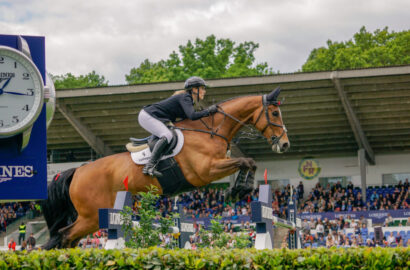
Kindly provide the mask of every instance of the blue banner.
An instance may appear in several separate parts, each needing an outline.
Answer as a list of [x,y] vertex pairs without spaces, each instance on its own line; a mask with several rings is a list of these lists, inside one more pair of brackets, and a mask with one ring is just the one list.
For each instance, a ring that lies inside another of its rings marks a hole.
[[367,219],[372,219],[372,223],[383,223],[389,214],[394,218],[408,218],[410,215],[410,209],[403,209],[399,210],[380,210],[358,211],[330,212],[316,213],[312,213],[300,214],[298,218],[310,220],[312,217],[315,221],[320,217],[322,221],[324,218],[328,218],[330,220],[338,219],[342,215],[345,219],[348,215],[352,219],[360,219],[362,216]]
[[[26,148],[20,154],[14,140],[2,139],[0,150],[0,200],[22,200],[43,199],[47,199],[47,155],[46,132],[46,105],[44,104],[42,111],[35,123],[34,123],[29,142]],[[23,36],[27,42],[30,49],[33,61],[36,65],[45,81],[46,68],[45,67],[45,41],[44,37]],[[13,35],[0,35],[0,45],[8,46],[17,49],[17,36]]]
[[[362,215],[365,219],[372,219],[372,223],[383,223],[387,217],[389,213],[394,218],[406,218],[410,217],[410,209],[404,209],[400,210],[377,210],[373,211],[339,212],[330,212],[314,213],[298,214],[297,216],[298,218],[310,220],[312,217],[315,221],[319,218],[323,219],[328,218],[329,220],[333,220],[337,219],[342,215],[345,219],[348,216],[353,219],[360,219]],[[239,216],[234,218],[230,217],[222,218],[220,223],[225,223],[225,221],[230,221],[234,225],[239,225],[243,221],[245,224],[247,221],[252,222],[249,216]],[[207,228],[211,225],[211,218],[190,218],[185,220],[185,222],[195,222],[204,226]]]

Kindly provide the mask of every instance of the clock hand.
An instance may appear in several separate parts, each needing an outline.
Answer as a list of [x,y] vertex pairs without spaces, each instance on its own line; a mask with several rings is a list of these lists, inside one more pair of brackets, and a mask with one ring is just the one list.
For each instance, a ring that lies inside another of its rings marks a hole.
[[0,89],[2,90],[7,86],[11,79],[11,76],[4,84],[2,88]]
[[1,92],[15,95],[19,95],[30,96],[32,95],[21,93],[9,91],[4,91],[4,90]]

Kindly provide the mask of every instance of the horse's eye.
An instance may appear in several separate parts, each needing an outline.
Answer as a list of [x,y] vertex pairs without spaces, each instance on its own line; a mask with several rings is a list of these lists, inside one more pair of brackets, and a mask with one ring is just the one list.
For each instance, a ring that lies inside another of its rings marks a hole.
[[278,117],[279,115],[278,111],[273,111],[272,114],[274,117]]

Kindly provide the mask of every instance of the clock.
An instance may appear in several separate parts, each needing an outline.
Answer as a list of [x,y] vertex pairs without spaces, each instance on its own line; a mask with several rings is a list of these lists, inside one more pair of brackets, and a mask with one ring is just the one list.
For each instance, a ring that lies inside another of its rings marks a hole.
[[24,39],[20,38],[20,44],[23,44],[22,51],[6,46],[0,46],[0,138],[4,138],[9,137],[29,131],[41,112],[44,104],[44,86],[41,74],[31,59],[29,52],[28,46]]

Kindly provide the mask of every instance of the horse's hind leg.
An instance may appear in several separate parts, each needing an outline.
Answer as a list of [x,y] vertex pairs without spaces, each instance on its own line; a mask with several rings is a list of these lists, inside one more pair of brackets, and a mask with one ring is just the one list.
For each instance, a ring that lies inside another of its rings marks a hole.
[[60,230],[63,237],[62,242],[62,248],[69,248],[76,247],[83,236],[92,233],[96,232],[99,228],[98,223],[98,218],[86,218],[79,216],[76,221],[72,224]]

